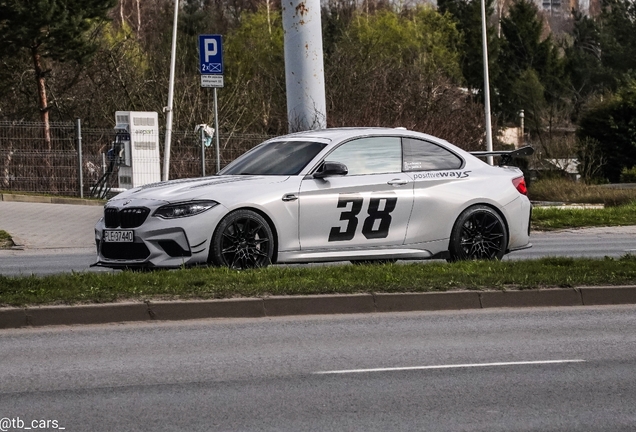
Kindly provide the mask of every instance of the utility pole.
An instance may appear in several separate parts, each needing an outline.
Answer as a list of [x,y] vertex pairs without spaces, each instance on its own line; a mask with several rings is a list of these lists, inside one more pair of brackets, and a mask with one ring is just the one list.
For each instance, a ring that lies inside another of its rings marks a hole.
[[520,110],[519,116],[520,118],[520,130],[521,128],[520,135],[520,142],[519,147],[523,147],[525,139],[524,130],[524,123],[525,117],[524,110]]
[[320,0],[292,0],[288,2],[283,2],[282,8],[283,18],[285,67],[289,132],[326,128],[326,100],[325,93]]
[[[484,66],[484,91],[485,113],[486,143],[486,149],[488,152],[492,152],[493,148],[491,124],[491,116],[490,101],[489,80],[488,58],[487,45],[487,36],[486,15],[485,0],[481,0],[482,35],[483,60]],[[488,155],[487,160],[488,164],[493,165],[493,157]]]
[[173,28],[171,53],[170,74],[169,81],[168,104],[163,110],[167,112],[165,137],[164,154],[163,181],[169,181],[170,152],[173,118],[173,109],[174,87],[175,73],[176,53],[177,31],[179,0],[175,0],[174,9]]

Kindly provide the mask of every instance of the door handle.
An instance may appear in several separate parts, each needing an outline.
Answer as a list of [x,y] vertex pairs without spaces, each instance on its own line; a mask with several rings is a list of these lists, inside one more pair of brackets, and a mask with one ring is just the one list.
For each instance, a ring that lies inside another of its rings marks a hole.
[[282,201],[287,202],[294,201],[298,199],[298,198],[297,194],[291,193],[289,193],[284,195],[283,194]]
[[407,184],[408,182],[407,180],[401,179],[394,179],[389,181],[388,180],[387,184],[393,186],[402,186]]

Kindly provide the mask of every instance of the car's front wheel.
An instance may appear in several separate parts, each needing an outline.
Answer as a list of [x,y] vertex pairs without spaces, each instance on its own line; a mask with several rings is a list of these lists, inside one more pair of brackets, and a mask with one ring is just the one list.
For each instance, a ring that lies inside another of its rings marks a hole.
[[493,209],[484,205],[475,205],[463,211],[458,218],[451,233],[449,248],[450,256],[449,261],[501,259],[506,252],[508,241],[508,233],[502,217]]
[[274,238],[272,230],[266,220],[259,214],[251,210],[237,210],[227,215],[219,224],[212,238],[210,258],[213,264],[220,266],[226,266],[233,269],[243,269],[263,267],[271,264],[274,251]]

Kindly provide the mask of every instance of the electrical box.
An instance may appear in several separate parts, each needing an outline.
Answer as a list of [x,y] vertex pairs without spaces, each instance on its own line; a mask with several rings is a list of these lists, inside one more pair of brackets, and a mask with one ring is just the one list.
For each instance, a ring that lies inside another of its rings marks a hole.
[[113,154],[119,167],[118,176],[119,188],[128,189],[151,183],[159,182],[161,178],[160,165],[159,142],[158,113],[154,112],[142,112],[118,111],[114,114],[116,118],[114,150]]

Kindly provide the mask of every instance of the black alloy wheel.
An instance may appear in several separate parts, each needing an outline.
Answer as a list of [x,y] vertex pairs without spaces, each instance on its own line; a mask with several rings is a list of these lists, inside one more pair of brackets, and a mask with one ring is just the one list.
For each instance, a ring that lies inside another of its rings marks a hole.
[[452,230],[449,247],[450,255],[449,261],[466,260],[486,260],[501,259],[505,254],[508,243],[508,233],[504,222],[500,215],[492,208],[482,205],[477,205],[468,208],[459,216]]
[[272,231],[266,220],[256,212],[249,210],[237,210],[226,216],[219,224],[213,236],[211,248],[210,259],[213,263],[219,266],[226,266],[232,269],[245,269],[265,267],[271,264],[274,251],[274,240]]

